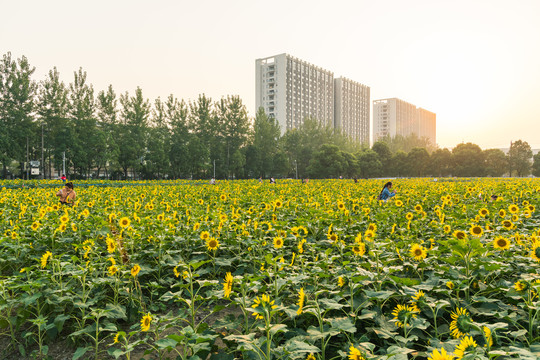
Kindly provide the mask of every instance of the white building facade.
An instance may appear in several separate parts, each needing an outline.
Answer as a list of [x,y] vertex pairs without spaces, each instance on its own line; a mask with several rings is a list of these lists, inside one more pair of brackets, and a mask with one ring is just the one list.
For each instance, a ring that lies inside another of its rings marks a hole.
[[280,125],[282,134],[301,125],[306,117],[314,117],[326,126],[334,126],[334,82],[333,73],[286,54],[281,54],[274,56],[256,60],[256,109],[263,107],[267,115],[276,119]]
[[373,100],[373,140],[374,142],[386,136],[393,137],[397,135],[408,136],[414,133],[419,137],[427,137],[433,145],[436,145],[436,114],[399,99],[395,98]]
[[370,133],[370,88],[367,86],[343,77],[334,80],[334,127],[346,135],[352,140],[360,143],[369,145]]

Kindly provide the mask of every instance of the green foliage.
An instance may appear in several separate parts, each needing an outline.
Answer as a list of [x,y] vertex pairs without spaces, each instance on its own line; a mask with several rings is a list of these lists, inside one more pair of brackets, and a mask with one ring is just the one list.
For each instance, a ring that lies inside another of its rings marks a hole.
[[485,156],[481,149],[478,145],[470,143],[460,143],[452,150],[454,165],[454,170],[453,175],[464,177],[484,176],[485,159]]
[[502,150],[498,149],[488,149],[483,151],[484,153],[486,162],[485,166],[486,174],[487,176],[498,177],[502,176],[506,172],[508,168],[508,162],[506,156]]
[[530,172],[531,163],[530,160],[532,156],[532,151],[530,145],[526,141],[518,140],[513,142],[512,141],[508,154],[508,162],[511,176],[514,171],[518,177],[528,175]]
[[540,152],[536,154],[533,157],[532,174],[537,177],[540,177]]

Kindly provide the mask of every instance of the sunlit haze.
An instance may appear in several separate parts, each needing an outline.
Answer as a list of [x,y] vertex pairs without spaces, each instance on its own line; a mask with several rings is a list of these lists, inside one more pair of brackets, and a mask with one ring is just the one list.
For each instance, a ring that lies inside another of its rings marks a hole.
[[171,93],[187,101],[196,99],[198,94],[205,93],[215,99],[231,94],[242,98],[251,116],[255,113],[255,59],[282,53],[287,53],[333,72],[335,77],[343,76],[371,87],[371,100],[396,97],[437,113],[437,142],[440,147],[452,147],[462,142],[473,142],[484,148],[505,148],[514,140],[521,139],[540,149],[540,1],[427,1],[255,1],[116,1],[3,1],[0,28],[0,54],[11,52],[15,58],[25,55],[36,69],[34,80],[43,80],[50,69],[56,65],[65,83],[72,81],[74,71],[81,67],[88,72],[88,81],[101,90],[112,84],[117,93],[132,91],[139,85],[147,98],[166,97]]

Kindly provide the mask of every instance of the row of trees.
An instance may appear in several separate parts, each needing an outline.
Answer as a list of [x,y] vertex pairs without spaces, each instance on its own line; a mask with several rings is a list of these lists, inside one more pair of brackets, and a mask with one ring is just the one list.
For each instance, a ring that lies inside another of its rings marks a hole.
[[[267,117],[261,108],[253,119],[249,119],[246,108],[238,96],[230,96],[214,101],[203,94],[194,102],[187,102],[170,95],[164,100],[158,98],[151,103],[138,87],[133,94],[126,93],[117,95],[112,86],[97,93],[88,81],[86,72],[81,69],[75,72],[71,83],[65,85],[56,68],[50,70],[44,80],[37,82],[31,78],[35,70],[24,56],[14,60],[9,52],[4,55],[0,64],[0,158],[3,179],[10,174],[22,177],[26,160],[43,160],[42,169],[48,178],[58,176],[66,159],[66,171],[71,177],[144,178],[208,178],[214,176],[221,178],[266,177],[309,177],[316,178],[339,177],[422,176],[474,176],[527,175],[530,170],[531,150],[527,143],[520,141],[513,142],[508,156],[498,149],[483,150],[471,143],[457,145],[453,150],[437,149],[425,139],[416,136],[388,138],[374,144],[372,148],[362,147],[330,128],[323,127],[316,119],[308,118],[300,128],[282,133],[275,119]],[[540,158],[536,158],[533,167],[535,175],[540,175]]]

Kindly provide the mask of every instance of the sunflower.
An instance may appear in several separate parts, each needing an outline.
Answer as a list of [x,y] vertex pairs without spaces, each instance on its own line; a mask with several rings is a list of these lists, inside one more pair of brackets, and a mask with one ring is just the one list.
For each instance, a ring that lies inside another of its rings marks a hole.
[[456,346],[456,348],[454,351],[455,356],[457,357],[456,360],[461,360],[465,354],[474,350],[477,346],[476,342],[474,341],[472,337],[468,336],[464,336],[461,340],[460,344]]
[[119,332],[114,336],[114,340],[113,344],[115,344],[119,342],[120,333]]
[[307,356],[306,360],[316,360],[316,359],[313,353],[311,353]]
[[123,228],[127,228],[130,224],[130,222],[129,218],[125,217],[122,217],[119,221],[119,226]]
[[40,224],[39,222],[35,221],[31,226],[32,230],[35,231],[39,228]]
[[451,231],[451,226],[449,225],[445,225],[443,228],[444,233],[450,233]]
[[535,241],[533,244],[530,255],[532,259],[537,260],[535,261],[540,262],[540,241]]
[[301,288],[298,294],[299,295],[299,299],[297,304],[299,307],[297,311],[298,316],[299,315],[302,313],[304,305],[305,299],[305,294],[303,288]]
[[160,213],[162,214],[158,214],[157,219],[159,221],[163,221],[165,217],[164,214],[165,213]]
[[48,260],[52,255],[53,254],[49,251],[48,251],[42,255],[41,260],[41,267],[44,268],[47,266],[47,262]]
[[[254,303],[252,306],[253,309],[257,309],[259,311],[253,313],[253,317],[254,316],[258,319],[263,319],[263,316],[264,310],[268,308],[273,310],[273,309],[277,308],[277,305],[274,305],[275,301],[271,301],[269,296],[265,294],[263,294],[261,298],[257,297],[254,299]],[[258,309],[256,308],[260,306],[261,306],[262,309]]]
[[495,249],[506,250],[510,248],[510,241],[507,239],[501,236],[497,236],[493,241],[493,245]]
[[370,230],[366,230],[364,234],[364,237],[366,241],[373,241],[373,240],[375,237],[375,232]]
[[113,276],[118,270],[117,266],[113,264],[114,265],[112,265],[108,268],[108,272],[110,276]]
[[279,249],[283,247],[284,243],[283,238],[279,237],[274,237],[273,241],[273,245],[275,249]]
[[[65,223],[63,223],[58,227],[58,231],[63,232],[65,231],[67,227]],[[12,237],[13,239],[13,236]]]
[[361,243],[362,241],[362,233],[358,233],[355,238],[354,241],[356,243]]
[[474,237],[479,237],[483,235],[483,230],[481,226],[477,225],[473,225],[470,229],[469,231],[471,235],[476,236]]
[[196,222],[193,227],[193,231],[195,231],[199,230],[201,224],[198,222]]
[[279,199],[274,202],[274,206],[277,208],[281,208],[283,206],[283,202]]
[[141,322],[141,331],[145,332],[149,330],[152,321],[152,317],[150,313],[147,314],[142,317]]
[[217,238],[211,237],[206,240],[206,243],[208,250],[217,250],[220,245],[218,240],[216,239]]
[[503,218],[506,216],[506,211],[504,209],[500,209],[498,213],[499,216]]
[[131,270],[131,275],[134,277],[136,277],[139,273],[141,269],[141,268],[137,263],[136,266],[135,264]]
[[344,281],[343,277],[339,276],[341,277],[338,277],[338,285],[339,287],[343,287],[345,285],[345,281]]
[[457,231],[454,231],[453,236],[459,240],[465,239],[467,236],[467,234],[463,231],[459,230],[455,230]]
[[209,239],[210,235],[208,231],[203,231],[202,233],[201,231],[200,238],[201,240],[205,240]]
[[344,210],[345,208],[345,204],[342,202],[338,201],[338,209],[340,210]]
[[377,225],[374,223],[370,223],[367,229],[368,230],[374,232],[377,230]]
[[68,222],[69,220],[69,216],[66,214],[65,214],[61,216],[60,219],[61,223],[64,224]]
[[426,258],[427,254],[427,252],[426,248],[418,244],[413,244],[410,250],[410,256],[414,258],[416,261],[420,261]]
[[513,228],[514,228],[514,223],[513,225],[512,221],[508,220],[504,220],[502,223],[503,227],[509,230]]
[[225,194],[221,194],[220,196],[220,200],[224,201],[227,200],[227,196]]
[[458,339],[468,334],[471,328],[472,320],[467,310],[463,308],[457,308],[456,311],[451,313],[451,318],[453,319],[450,325],[450,329],[451,333],[454,338]]
[[113,238],[107,237],[106,240],[107,247],[107,251],[110,253],[114,253],[114,252],[116,249],[116,244]]
[[414,208],[416,212],[420,212],[424,210],[423,209],[422,205],[418,204],[417,203]]
[[509,206],[508,209],[510,213],[515,214],[519,212],[519,207],[517,205],[513,204]]
[[224,293],[224,297],[228,299],[232,290],[233,277],[231,273],[229,272],[227,272],[224,281],[225,281],[223,284]]
[[488,347],[492,347],[493,345],[493,339],[491,330],[487,327],[485,325],[482,329],[484,333],[484,336],[487,341],[487,343],[483,346]]
[[479,210],[479,215],[483,217],[485,217],[489,215],[489,210],[485,208],[483,208]]
[[521,292],[527,289],[528,288],[528,284],[525,282],[521,280],[518,280],[514,285],[514,289],[519,292]]
[[446,285],[448,289],[453,290],[455,286],[453,282],[449,280],[449,281],[446,282]]
[[334,233],[329,233],[327,236],[328,239],[333,242],[337,242],[338,238],[338,235]]
[[407,220],[412,220],[413,218],[413,214],[410,212],[408,212],[405,217],[406,217]]
[[418,303],[422,303],[425,302],[425,294],[422,290],[418,290],[412,297],[412,304],[417,310],[418,308]]
[[448,353],[447,353],[445,349],[441,347],[441,351],[440,354],[438,350],[434,350],[428,360],[453,360],[454,358],[455,357]]
[[351,346],[349,350],[348,360],[365,360],[365,358],[358,349],[353,346]]
[[416,318],[417,309],[413,306],[408,305],[404,305],[398,304],[394,310],[392,311],[392,315],[394,315],[394,320],[396,320],[396,325],[399,327],[404,327],[404,323],[405,325],[411,317]]
[[395,203],[395,204],[397,207],[401,207],[403,204],[404,203],[400,200],[396,200]]
[[358,256],[362,256],[365,254],[366,250],[365,244],[364,244],[360,242],[353,246],[352,249],[353,253]]

